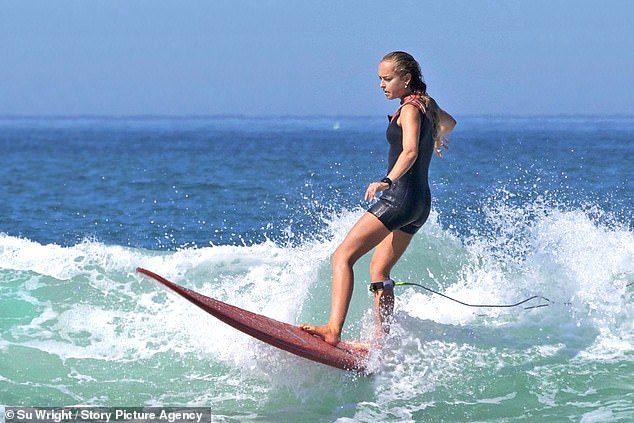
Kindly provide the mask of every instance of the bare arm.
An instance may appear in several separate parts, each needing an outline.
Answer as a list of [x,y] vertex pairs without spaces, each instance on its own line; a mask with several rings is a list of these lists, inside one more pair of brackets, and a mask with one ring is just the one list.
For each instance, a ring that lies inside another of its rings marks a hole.
[[450,133],[453,129],[457,123],[455,119],[448,113],[442,109],[438,105],[438,119],[439,117],[438,134],[443,135]]
[[443,148],[448,151],[448,140],[444,136],[452,131],[456,124],[456,120],[448,113],[441,108],[436,102],[436,101],[432,99],[432,107],[435,107],[437,112],[438,123],[434,149],[436,153],[441,158],[443,154]]
[[[410,104],[402,107],[398,121],[402,129],[403,137],[403,149],[394,165],[387,176],[392,182],[396,181],[406,173],[410,169],[417,159],[418,155],[420,128],[420,121],[421,117],[418,108]],[[369,184],[365,196],[365,200],[371,200],[376,194],[389,188],[389,184],[385,182],[374,182]]]

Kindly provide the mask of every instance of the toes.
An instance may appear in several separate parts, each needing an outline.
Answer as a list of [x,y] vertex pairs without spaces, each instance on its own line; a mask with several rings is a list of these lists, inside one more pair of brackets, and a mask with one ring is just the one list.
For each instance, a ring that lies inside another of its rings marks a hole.
[[311,333],[315,332],[315,327],[307,324],[301,324],[303,325],[299,325],[299,328],[307,332]]

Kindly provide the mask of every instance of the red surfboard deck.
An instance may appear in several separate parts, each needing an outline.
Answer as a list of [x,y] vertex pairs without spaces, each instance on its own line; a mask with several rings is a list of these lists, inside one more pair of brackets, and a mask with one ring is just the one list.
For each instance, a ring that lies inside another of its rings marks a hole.
[[360,346],[350,350],[340,347],[335,347],[293,325],[275,320],[240,308],[201,294],[176,284],[151,271],[140,267],[135,270],[154,279],[227,324],[257,339],[273,346],[305,358],[324,364],[344,370],[363,373],[367,370],[368,351]]

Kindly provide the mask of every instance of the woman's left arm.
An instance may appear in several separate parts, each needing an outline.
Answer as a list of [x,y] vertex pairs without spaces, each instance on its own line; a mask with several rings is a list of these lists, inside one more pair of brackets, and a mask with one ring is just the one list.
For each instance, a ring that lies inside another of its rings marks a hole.
[[443,155],[443,148],[446,152],[448,149],[448,140],[444,136],[452,131],[456,124],[456,120],[451,115],[445,111],[432,99],[432,105],[436,110],[436,114],[438,121],[437,130],[434,148],[435,153],[441,158]]
[[451,132],[455,126],[457,122],[451,115],[442,109],[436,104],[438,111],[438,117],[439,121],[438,130],[439,135],[443,135],[447,134]]
[[[413,105],[409,104],[402,107],[398,121],[402,129],[403,137],[402,143],[403,149],[394,165],[386,177],[395,182],[401,177],[410,169],[417,159],[418,155],[420,128],[420,121],[421,117],[418,108]],[[370,201],[376,194],[389,188],[390,184],[386,182],[371,182],[366,190],[365,199]]]

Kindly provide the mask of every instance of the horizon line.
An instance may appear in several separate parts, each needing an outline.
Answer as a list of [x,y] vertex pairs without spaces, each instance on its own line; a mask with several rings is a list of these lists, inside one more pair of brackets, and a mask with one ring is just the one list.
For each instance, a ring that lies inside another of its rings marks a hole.
[[[383,114],[353,115],[337,115],[315,114],[290,115],[278,114],[265,115],[229,114],[140,114],[97,114],[87,113],[85,114],[0,114],[0,119],[122,119],[203,119],[220,118],[243,119],[354,119],[383,118]],[[607,118],[634,118],[634,113],[623,112],[625,113],[528,113],[521,114],[515,113],[475,113],[455,114],[456,117],[465,118],[533,118],[537,117],[548,118],[588,118],[592,117]]]

